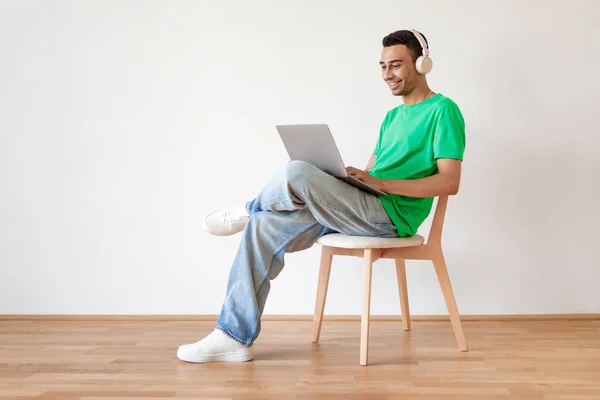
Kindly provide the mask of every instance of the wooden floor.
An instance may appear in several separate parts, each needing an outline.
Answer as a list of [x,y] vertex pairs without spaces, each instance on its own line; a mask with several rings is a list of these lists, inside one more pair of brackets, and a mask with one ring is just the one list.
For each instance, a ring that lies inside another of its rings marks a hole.
[[359,366],[360,322],[324,321],[320,344],[311,344],[311,322],[263,322],[262,334],[255,343],[256,357],[252,362],[237,364],[218,363],[198,365],[181,362],[174,357],[178,345],[198,340],[211,330],[214,322],[34,321],[0,321],[0,399],[161,399],[166,398],[193,399],[447,399],[600,399],[600,321],[561,321],[463,322],[470,351],[463,353],[458,350],[449,322],[414,322],[412,332],[403,332],[400,322],[372,322],[371,327],[369,366]]

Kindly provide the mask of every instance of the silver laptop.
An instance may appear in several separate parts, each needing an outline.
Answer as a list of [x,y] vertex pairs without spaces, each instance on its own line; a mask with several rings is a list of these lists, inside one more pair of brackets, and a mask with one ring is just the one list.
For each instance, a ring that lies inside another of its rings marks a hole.
[[345,165],[338,150],[328,125],[324,124],[304,124],[302,125],[276,125],[277,129],[291,160],[297,160],[306,162],[315,166],[323,171],[344,181],[360,189],[375,195],[386,195],[387,193],[381,191],[347,174]]

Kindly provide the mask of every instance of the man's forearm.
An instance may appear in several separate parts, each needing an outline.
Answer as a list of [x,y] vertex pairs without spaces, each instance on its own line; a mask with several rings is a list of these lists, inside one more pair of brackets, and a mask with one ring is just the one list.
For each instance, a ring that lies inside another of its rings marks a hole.
[[427,198],[448,195],[453,195],[457,193],[459,188],[458,182],[450,177],[442,174],[437,174],[428,177],[411,180],[384,180],[378,179],[378,183],[379,189],[389,194],[394,194],[420,198]]

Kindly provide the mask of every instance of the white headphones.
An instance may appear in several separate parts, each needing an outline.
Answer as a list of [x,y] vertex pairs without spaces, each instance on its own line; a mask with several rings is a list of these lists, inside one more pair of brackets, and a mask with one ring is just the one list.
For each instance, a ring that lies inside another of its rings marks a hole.
[[424,38],[416,30],[412,29],[411,31],[415,36],[421,44],[422,50],[423,55],[418,57],[415,63],[417,72],[420,74],[425,74],[429,73],[432,69],[433,63],[432,59],[429,57],[429,50],[426,42]]

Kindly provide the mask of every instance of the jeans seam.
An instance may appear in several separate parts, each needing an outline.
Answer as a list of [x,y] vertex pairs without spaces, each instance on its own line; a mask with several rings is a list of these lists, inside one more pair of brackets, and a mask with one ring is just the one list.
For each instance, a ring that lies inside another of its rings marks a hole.
[[[320,203],[324,208],[328,208],[334,210],[347,217],[351,217],[356,214],[347,209],[343,209],[329,203],[325,201],[321,198],[310,193],[307,193],[308,197],[307,199],[303,199],[304,207],[311,209],[308,205],[309,202]],[[282,195],[266,200],[265,203],[267,203],[271,206],[276,202],[286,201],[290,200],[288,195]],[[299,197],[298,195],[290,191],[291,195],[295,197]],[[305,179],[301,179],[300,183],[304,183],[307,181]],[[261,206],[261,210],[263,202],[258,201]]]
[[[264,202],[269,204],[270,207],[272,204],[273,203],[278,203],[282,201],[283,200],[287,200],[288,198],[288,197],[284,195],[282,196],[276,197],[268,200]],[[264,203],[259,201],[259,205],[264,205],[262,204]],[[262,207],[261,208],[262,210]]]
[[[277,254],[283,250],[288,247],[291,242],[320,223],[316,221],[314,223],[310,224],[307,228],[303,230],[295,236],[286,241],[284,245],[279,248],[274,254],[269,264],[269,267],[266,275],[263,279],[258,289],[255,293],[255,297],[262,288],[262,287],[268,278],[271,270],[273,261]],[[251,343],[255,338],[255,336],[258,326],[260,323],[261,318],[259,318],[256,324],[253,329],[251,336],[252,340]]]
[[[318,203],[323,204],[326,208],[330,208],[346,216],[346,217],[350,217],[354,214],[346,209],[342,209],[332,205],[317,196],[311,195],[311,193],[307,192],[307,199],[302,199],[305,207],[311,209],[308,205],[309,202]],[[287,187],[288,185],[289,192],[292,196],[300,198],[297,193],[293,193],[293,192],[289,186],[289,182],[286,182]],[[272,202],[277,201],[282,199],[287,200],[289,196],[285,195],[269,201]],[[299,183],[302,185],[306,184],[307,180],[304,176],[300,176]]]

